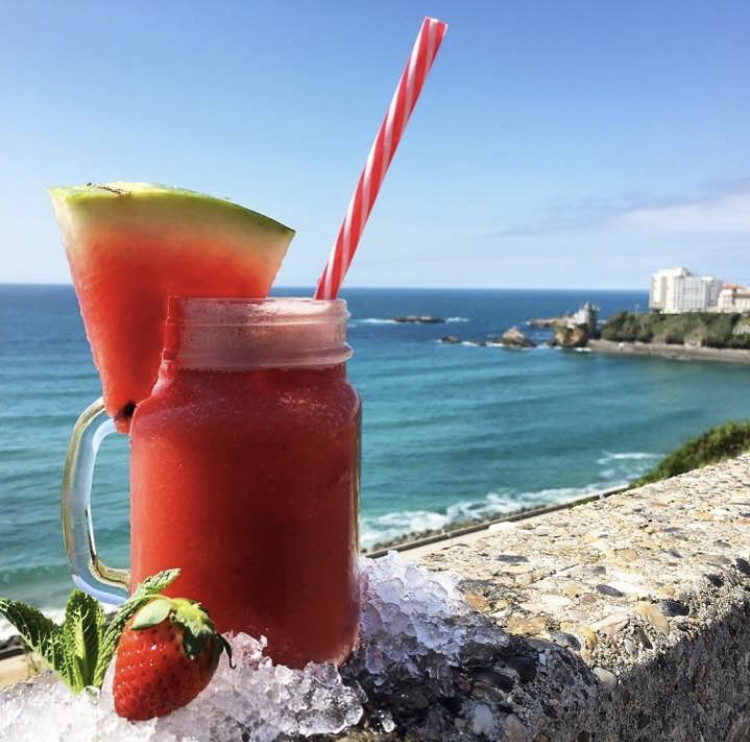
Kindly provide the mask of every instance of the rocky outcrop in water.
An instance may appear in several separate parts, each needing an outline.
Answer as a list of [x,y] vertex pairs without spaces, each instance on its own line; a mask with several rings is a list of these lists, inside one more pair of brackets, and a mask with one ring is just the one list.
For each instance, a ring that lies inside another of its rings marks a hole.
[[555,335],[553,339],[548,342],[549,345],[564,348],[578,348],[585,347],[588,343],[590,337],[588,329],[586,325],[580,325],[572,327],[559,326],[555,328]]
[[539,328],[554,328],[559,326],[563,326],[569,323],[572,319],[571,315],[564,315],[559,317],[543,318],[533,318],[528,321],[528,325]]
[[399,323],[431,324],[441,324],[445,322],[445,320],[438,317],[427,315],[407,315],[405,316],[396,316],[389,318],[393,321]]
[[501,339],[503,344],[508,347],[525,348],[529,348],[536,347],[536,343],[530,339],[517,327],[513,326],[504,333],[503,334]]

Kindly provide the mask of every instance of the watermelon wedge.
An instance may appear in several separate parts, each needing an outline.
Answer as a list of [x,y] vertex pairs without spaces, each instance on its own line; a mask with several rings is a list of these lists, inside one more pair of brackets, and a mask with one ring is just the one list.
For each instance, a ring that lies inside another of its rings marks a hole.
[[135,405],[148,396],[158,375],[168,296],[266,297],[295,231],[274,220],[233,203],[183,189],[143,183],[113,183],[100,185],[53,188],[49,190],[63,238],[87,336],[101,380],[106,409],[125,431]]

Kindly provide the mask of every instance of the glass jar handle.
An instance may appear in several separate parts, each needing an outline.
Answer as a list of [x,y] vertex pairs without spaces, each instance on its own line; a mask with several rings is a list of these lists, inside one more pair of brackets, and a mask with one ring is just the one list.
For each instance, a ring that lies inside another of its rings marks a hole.
[[100,397],[80,415],[73,429],[68,447],[63,477],[62,492],[62,514],[63,536],[74,583],[81,589],[106,603],[119,604],[127,598],[130,581],[130,571],[108,567],[102,562],[97,553],[91,515],[91,495],[94,466],[99,447],[104,438],[116,431],[114,421],[106,413],[103,402]]

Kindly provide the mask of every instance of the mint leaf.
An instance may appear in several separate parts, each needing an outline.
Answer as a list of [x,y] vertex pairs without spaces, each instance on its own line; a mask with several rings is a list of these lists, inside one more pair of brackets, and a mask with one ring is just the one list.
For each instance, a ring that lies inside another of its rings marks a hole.
[[79,590],[74,590],[67,601],[65,618],[62,628],[62,637],[67,663],[67,673],[70,685],[76,693],[94,683],[94,677],[106,623],[106,614],[96,599]]
[[94,670],[97,663],[100,642],[103,635],[106,619],[103,609],[94,598],[76,589],[71,594],[67,602],[65,620],[62,626],[57,625],[35,608],[16,601],[0,600],[0,613],[18,630],[26,644],[44,659],[74,693],[78,693],[93,682]]
[[0,599],[0,612],[17,630],[29,648],[41,656],[53,670],[59,673],[68,686],[67,662],[62,639],[62,629],[38,610],[33,607],[17,601]]

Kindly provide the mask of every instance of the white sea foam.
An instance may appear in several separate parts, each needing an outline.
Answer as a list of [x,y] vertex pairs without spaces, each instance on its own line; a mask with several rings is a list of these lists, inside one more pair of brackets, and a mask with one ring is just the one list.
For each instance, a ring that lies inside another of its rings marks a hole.
[[612,486],[616,484],[626,484],[644,474],[661,458],[661,454],[654,454],[646,452],[611,452],[605,451],[603,456],[597,459],[597,463],[601,468],[599,473],[601,478]]
[[388,324],[392,325],[403,324],[407,323],[399,323],[392,319],[386,318],[363,318],[352,321],[355,323],[360,324],[365,324],[384,325]]
[[600,458],[597,463],[604,464],[612,460],[653,460],[661,458],[661,454],[657,454],[644,452],[629,452],[615,453],[604,451],[604,457]]
[[[310,664],[301,671],[274,665],[263,654],[266,642],[241,634],[230,638],[237,669],[231,669],[223,657],[212,682],[191,704],[162,719],[132,724],[114,714],[110,672],[101,693],[71,695],[62,683],[47,676],[0,693],[0,739],[16,742],[84,742],[111,739],[121,742],[206,742],[245,738],[258,742],[339,733],[357,723],[363,716],[366,697],[358,683],[351,687],[332,664]],[[431,573],[411,562],[390,555],[379,560],[361,559],[362,620],[360,645],[353,659],[354,666],[364,667],[377,687],[395,669],[417,681],[450,682],[450,667],[457,664],[460,651],[468,642],[498,644],[498,630],[470,622],[459,631],[454,618],[468,615],[469,609],[456,587],[457,578],[447,573]],[[395,724],[391,716],[382,716],[383,727],[393,731]]]
[[[401,325],[408,326],[416,323],[408,322],[399,322],[392,318],[366,317],[368,318],[360,318],[352,319],[348,322],[350,327],[362,324],[377,325]],[[456,316],[454,317],[449,317],[444,320],[444,324],[463,323],[469,322],[472,320],[467,317]]]
[[442,528],[450,522],[447,514],[424,510],[406,510],[373,517],[364,516],[360,520],[360,542],[363,547],[367,548],[378,542],[386,541],[406,533]]
[[378,543],[389,541],[405,534],[443,528],[453,523],[459,523],[474,519],[486,519],[525,508],[562,502],[625,483],[614,483],[606,481],[582,487],[550,488],[535,491],[518,493],[502,492],[490,492],[481,500],[455,503],[439,511],[421,510],[409,510],[389,513],[378,516],[363,516],[360,525],[360,540],[363,547],[368,548]]

